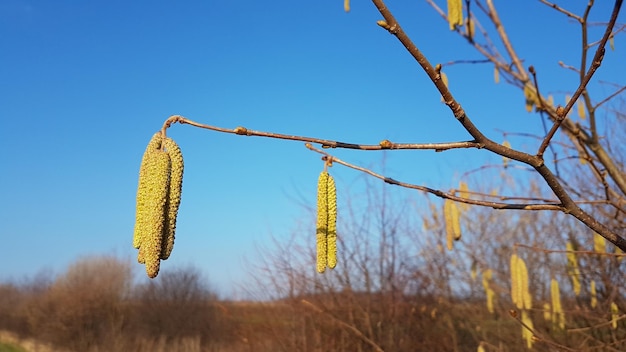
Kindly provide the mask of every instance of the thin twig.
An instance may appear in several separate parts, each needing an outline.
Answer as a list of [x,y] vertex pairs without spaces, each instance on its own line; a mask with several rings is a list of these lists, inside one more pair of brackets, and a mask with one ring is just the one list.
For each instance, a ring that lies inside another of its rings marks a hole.
[[618,257],[626,257],[626,253],[612,253],[589,251],[582,251],[576,250],[578,251],[564,250],[552,250],[523,244],[519,243],[515,243],[513,247],[520,247],[530,249],[537,252],[541,252],[547,254],[556,253],[565,254],[569,253],[589,255],[605,256]]
[[352,149],[373,151],[376,150],[399,149],[424,150],[432,150],[439,152],[452,149],[465,148],[482,148],[480,144],[474,141],[451,142],[443,143],[394,143],[388,140],[383,140],[377,145],[370,145],[349,143],[304,136],[288,135],[284,134],[251,130],[240,126],[233,129],[223,128],[199,123],[186,118],[180,115],[172,115],[166,121],[163,127],[163,131],[168,128],[174,123],[188,124],[200,128],[226,133],[248,136],[253,136],[298,141],[320,144],[324,148],[335,148]]
[[567,16],[572,18],[580,22],[581,22],[581,17],[571,12],[566,10],[559,6],[551,2],[544,0],[538,0],[542,3],[566,15]]
[[566,351],[571,351],[575,352],[576,350],[570,348],[556,343],[552,341],[548,340],[537,333],[537,331],[532,328],[522,321],[522,320],[519,316],[518,312],[513,309],[509,311],[510,316],[516,320],[516,321],[522,325],[522,327],[529,331],[532,335],[533,340],[544,343],[556,348]]
[[564,108],[557,109],[557,117],[552,127],[546,136],[537,153],[538,155],[543,153],[547,147],[548,144],[561,125],[564,119],[566,119],[569,112],[601,64],[604,57],[605,50],[605,46],[612,32],[612,29],[617,19],[623,0],[616,0],[609,22],[595,54],[591,65],[589,69],[582,79],[578,87],[569,101]]
[[355,335],[374,348],[375,351],[380,352],[384,352],[384,350],[374,341],[366,336],[358,329],[352,325],[345,322],[326,312],[312,303],[302,298],[301,303],[318,313],[330,318],[335,322],[354,333]]
[[444,199],[449,199],[454,201],[468,204],[488,207],[496,209],[532,210],[545,210],[562,211],[565,209],[556,201],[551,204],[528,204],[520,203],[516,204],[484,201],[461,197],[454,195],[459,191],[449,193],[423,186],[401,182],[389,177],[384,176],[362,167],[357,166],[341,160],[325,152],[314,147],[309,142],[304,145],[309,149],[325,156],[325,158],[331,158],[333,163],[337,163],[362,172],[379,179],[389,184],[417,190],[429,193]]
[[596,109],[616,96],[620,94],[626,90],[626,86],[622,86],[622,87],[598,103],[594,106],[594,109]]
[[505,47],[510,58],[517,69],[518,72],[521,76],[521,80],[524,84],[528,79],[528,77],[524,68],[521,61],[514,50],[502,23],[494,6],[492,0],[487,0],[487,5],[489,9],[488,15],[496,27],[496,29],[501,39],[502,43]]

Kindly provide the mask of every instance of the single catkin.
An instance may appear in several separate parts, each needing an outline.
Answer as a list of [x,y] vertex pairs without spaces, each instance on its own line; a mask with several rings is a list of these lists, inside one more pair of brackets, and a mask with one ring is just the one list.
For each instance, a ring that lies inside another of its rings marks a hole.
[[488,269],[483,272],[482,277],[482,281],[483,287],[485,291],[487,300],[487,309],[489,313],[494,313],[494,301],[495,293],[493,289],[491,287],[490,282],[492,279],[493,274],[491,269]]
[[521,320],[524,324],[522,327],[522,336],[526,343],[528,349],[532,349],[532,347],[534,340],[534,336],[533,332],[534,328],[533,323],[530,316],[526,310],[523,310],[521,316]]
[[[470,198],[469,188],[467,183],[463,181],[462,180],[459,184],[459,196],[466,199]],[[466,203],[460,203],[459,206],[460,210],[466,211],[470,209],[470,205]]]
[[317,258],[317,271],[322,274],[325,270],[327,265],[327,249],[328,219],[328,195],[327,188],[329,175],[326,171],[322,171],[318,179],[317,198],[317,213],[316,236]]
[[529,285],[527,268],[525,263],[515,252],[511,257],[510,265],[511,279],[511,296],[513,304],[519,309],[530,309],[532,305],[532,298],[529,291]]
[[140,167],[136,201],[136,220],[134,230],[133,243],[133,247],[137,249],[139,248],[142,241],[141,235],[143,226],[144,214],[147,205],[146,200],[149,187],[149,181],[147,176],[148,160],[150,156],[158,151],[161,147],[163,139],[161,133],[159,131],[153,135],[148,144],[143,155]]
[[448,19],[450,30],[455,30],[456,26],[462,26],[463,24],[462,0],[448,0],[447,3],[448,15]]
[[444,216],[446,231],[447,246],[448,250],[453,250],[453,241],[457,241],[461,239],[461,234],[460,217],[458,205],[453,200],[446,199],[444,202]]
[[529,279],[527,267],[523,259],[518,257],[518,264],[521,275],[522,281],[522,297],[523,307],[526,309],[532,309],[532,297],[530,293],[529,286]]
[[525,104],[527,112],[532,112],[534,106],[537,106],[539,102],[537,95],[537,94],[534,87],[532,87],[530,83],[527,83],[524,87]]
[[337,263],[337,228],[336,224],[337,218],[337,198],[335,182],[332,176],[328,174],[326,191],[327,193],[327,259],[327,265],[330,269],[334,269]]
[[611,312],[611,325],[614,330],[617,329],[617,325],[619,317],[619,308],[615,302],[611,302],[610,308]]
[[597,253],[606,253],[606,239],[597,233],[594,233],[593,237],[594,239],[594,251]]
[[551,290],[552,312],[552,322],[555,327],[559,327],[561,329],[565,329],[565,318],[561,303],[560,296],[559,282],[555,278],[551,278]]
[[586,112],[584,103],[582,100],[578,100],[577,105],[577,109],[579,118],[583,120],[586,118]]
[[165,214],[169,190],[169,185],[171,164],[169,156],[165,151],[158,149],[157,151],[148,154],[148,157],[143,182],[146,182],[145,192],[141,201],[144,206],[139,231],[139,235],[142,239],[139,248],[146,266],[146,271],[149,277],[153,278],[157,276],[160,265],[160,259],[162,250],[165,221]]
[[168,259],[173,249],[175,237],[176,225],[177,216],[181,200],[184,165],[182,153],[179,147],[174,140],[170,138],[166,138],[164,142],[165,150],[169,156],[171,163],[171,171],[170,176],[168,202],[166,208],[165,219],[163,244],[162,248],[161,259],[165,260]]
[[597,306],[597,295],[596,284],[595,280],[592,280],[590,283],[590,290],[591,300],[590,304],[592,308],[596,308]]
[[567,270],[571,280],[572,284],[573,290],[577,297],[580,293],[581,289],[580,276],[580,272],[574,247],[570,241],[566,243]]

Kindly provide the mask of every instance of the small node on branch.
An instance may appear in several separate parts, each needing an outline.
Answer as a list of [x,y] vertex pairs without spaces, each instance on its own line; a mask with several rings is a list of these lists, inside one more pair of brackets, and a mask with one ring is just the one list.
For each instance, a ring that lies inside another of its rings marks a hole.
[[528,69],[530,73],[534,75],[536,74],[534,66],[530,65]]
[[510,308],[509,313],[512,316],[510,317],[517,318],[518,314],[516,310],[512,309],[511,310]]
[[390,30],[390,27],[388,23],[384,20],[379,20],[378,22],[377,20],[377,25],[378,25],[383,28],[387,30]]
[[391,149],[393,145],[394,144],[390,141],[386,139],[382,141],[378,144],[384,149]]
[[245,128],[241,126],[239,126],[234,129],[234,133],[238,134],[239,135],[246,135],[248,134],[248,130]]
[[565,110],[562,106],[558,106],[556,110],[557,117],[562,120],[565,116]]

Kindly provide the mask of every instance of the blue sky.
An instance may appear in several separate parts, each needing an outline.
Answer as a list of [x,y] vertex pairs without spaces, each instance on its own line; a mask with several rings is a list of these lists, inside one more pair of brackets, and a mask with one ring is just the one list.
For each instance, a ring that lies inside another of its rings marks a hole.
[[[2,0],[0,8],[0,147],[4,150],[0,181],[4,187],[0,212],[0,280],[30,276],[45,268],[57,274],[80,256],[109,253],[135,259],[135,250],[131,247],[138,167],[146,143],[167,117],[178,113],[198,122],[229,128],[237,127],[371,144],[387,139],[396,142],[447,142],[470,138],[445,107],[426,76],[395,39],[375,24],[381,18],[371,3],[353,1],[351,13],[344,13],[342,1],[109,1],[105,2]],[[272,237],[286,236],[310,215],[297,202],[315,202],[316,179],[323,166],[318,155],[307,150],[302,143],[222,134],[177,124],[167,132],[180,144],[186,163],[183,196],[174,251],[161,269],[191,264],[200,268],[223,295],[230,295],[247,276],[245,262],[254,262],[257,247],[269,245]],[[537,2],[525,1],[499,5],[500,15],[526,65],[533,64],[540,74],[544,91],[553,92],[557,101],[576,88],[576,75],[557,66],[559,60],[578,66],[578,25]],[[494,83],[492,65],[454,65],[446,69],[451,89],[475,123],[489,136],[501,140],[501,131],[537,133],[542,130],[537,115],[525,113],[522,92],[513,86]],[[500,159],[476,150],[437,154],[431,151],[402,151],[387,153],[386,174],[400,180],[447,189],[456,186],[460,173]],[[479,58],[424,1],[388,3],[405,29],[433,63]],[[624,35],[615,38],[616,51],[609,51],[597,78],[624,82]],[[382,160],[381,152],[332,151],[344,160],[376,169]],[[362,175],[336,165],[332,170],[340,187],[359,187]],[[594,14],[599,21],[608,18],[608,2],[601,2]],[[513,145],[536,148],[534,139],[513,140]],[[577,0],[570,10],[580,12],[586,2]],[[599,96],[612,90],[599,87]]]

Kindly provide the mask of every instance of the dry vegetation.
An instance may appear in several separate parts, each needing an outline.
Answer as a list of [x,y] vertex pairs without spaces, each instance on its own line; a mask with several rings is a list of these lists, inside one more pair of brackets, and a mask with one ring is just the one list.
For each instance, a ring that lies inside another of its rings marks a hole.
[[[295,231],[290,241],[276,240],[273,247],[262,251],[262,261],[250,273],[258,280],[245,286],[254,288],[263,300],[240,302],[219,300],[196,269],[190,267],[164,273],[147,284],[132,283],[129,263],[114,257],[84,258],[69,267],[66,272],[51,281],[42,276],[21,284],[4,283],[0,288],[0,329],[49,347],[50,351],[438,351],[475,351],[481,346],[486,351],[522,351],[527,349],[520,322],[508,313],[512,309],[519,311],[511,301],[510,257],[514,252],[527,263],[532,307],[528,311],[534,326],[534,351],[620,351],[626,349],[626,328],[623,274],[626,264],[610,245],[603,243],[607,253],[602,253],[585,227],[567,217],[540,212],[515,213],[495,212],[478,207],[461,209],[460,222],[463,236],[449,251],[441,204],[433,203],[430,208],[415,203],[424,199],[401,198],[387,186],[368,185],[368,193],[345,196],[341,206],[343,216],[338,228],[339,247],[337,268],[322,274],[316,272],[314,243],[300,231]],[[565,324],[560,328],[552,319],[550,282],[553,277],[560,283],[560,296]],[[573,274],[567,253],[542,250],[548,248],[565,249],[567,241],[575,245],[578,271]],[[487,305],[487,289],[492,291],[492,312]],[[573,290],[574,274],[582,290],[577,294]],[[619,308],[616,317],[611,312],[612,302]],[[595,304],[590,283],[595,282]],[[532,249],[517,243],[531,244]]]

